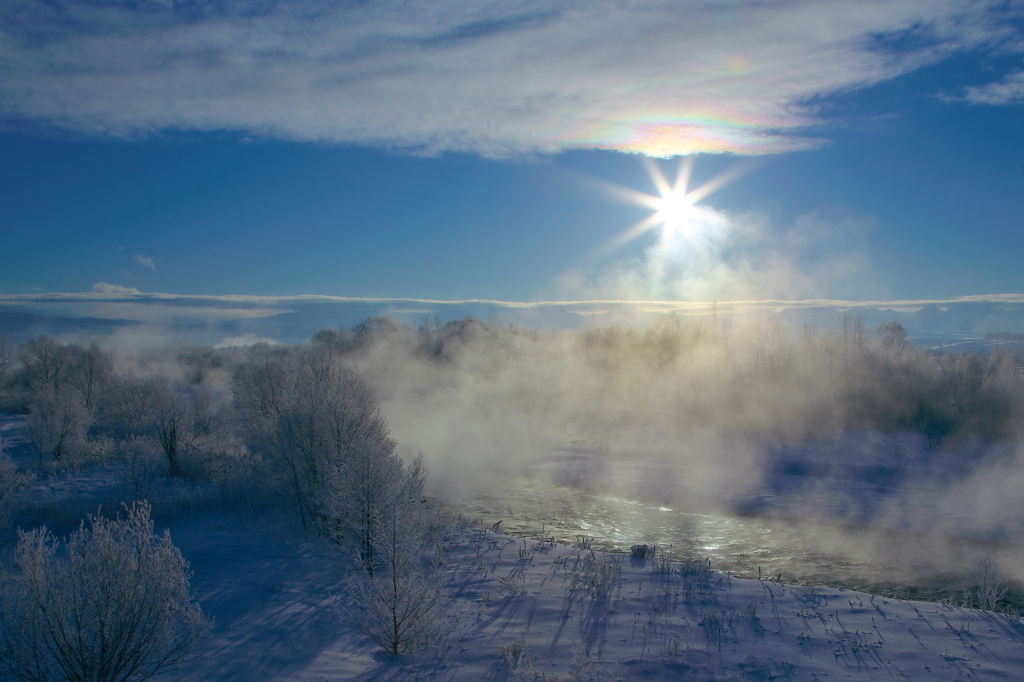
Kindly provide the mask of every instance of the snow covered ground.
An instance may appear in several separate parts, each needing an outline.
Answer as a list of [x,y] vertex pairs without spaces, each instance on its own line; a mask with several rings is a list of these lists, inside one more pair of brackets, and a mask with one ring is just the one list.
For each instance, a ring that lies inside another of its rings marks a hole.
[[[354,565],[334,548],[304,540],[300,530],[278,514],[228,511],[199,489],[183,493],[193,506],[155,505],[157,527],[167,527],[193,570],[192,586],[199,604],[215,620],[208,651],[194,670],[183,672],[178,679],[217,682],[260,680],[720,680],[985,680],[1024,680],[1024,625],[1009,616],[945,604],[905,601],[851,591],[765,580],[743,580],[711,570],[706,564],[641,560],[543,540],[516,538],[470,526],[456,527],[439,540],[435,558],[444,568],[450,601],[446,631],[433,647],[397,659],[389,656],[341,615],[350,600],[346,582]],[[107,469],[101,467],[40,481],[37,492],[57,498],[74,497],[84,510],[111,493],[115,480]],[[0,430],[21,459],[27,456],[18,438],[19,418],[7,417]]]
[[391,658],[341,617],[348,563],[331,548],[299,541],[283,523],[220,513],[172,522],[172,538],[192,564],[197,599],[215,620],[210,651],[188,678],[203,680],[604,680],[771,680],[864,679],[1012,680],[1024,677],[1024,626],[1003,615],[935,603],[893,600],[856,592],[736,578],[709,570],[701,563],[666,563],[511,537],[471,527],[453,531],[440,544],[450,593],[449,630],[436,646],[409,657]]

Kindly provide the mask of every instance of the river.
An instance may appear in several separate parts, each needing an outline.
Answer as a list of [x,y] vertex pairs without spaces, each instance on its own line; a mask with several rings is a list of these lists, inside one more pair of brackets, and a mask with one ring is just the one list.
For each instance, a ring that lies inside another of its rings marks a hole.
[[[636,544],[653,544],[674,559],[709,559],[715,569],[746,578],[769,577],[789,582],[843,587],[885,595],[936,600],[959,595],[965,580],[970,580],[986,554],[995,559],[1003,577],[1010,582],[1014,604],[1021,602],[1020,582],[1024,575],[1024,545],[1016,541],[991,542],[974,537],[887,528],[861,514],[838,520],[833,508],[849,506],[852,481],[807,490],[808,476],[792,476],[753,492],[746,486],[739,502],[734,494],[730,504],[720,504],[731,492],[718,489],[673,501],[604,490],[572,481],[570,485],[551,480],[550,471],[537,471],[535,475],[502,478],[498,482],[447,490],[434,501],[441,509],[479,520],[488,527],[500,521],[503,532],[531,539],[551,538],[571,544],[578,536],[592,538],[594,549],[627,552]],[[861,504],[879,506],[884,501],[905,500],[882,486],[867,486],[854,497]],[[914,503],[926,519],[938,519],[941,502],[930,495]],[[787,487],[786,499],[803,499],[802,507],[785,506],[777,500],[781,487]],[[841,487],[846,497],[835,493]]]

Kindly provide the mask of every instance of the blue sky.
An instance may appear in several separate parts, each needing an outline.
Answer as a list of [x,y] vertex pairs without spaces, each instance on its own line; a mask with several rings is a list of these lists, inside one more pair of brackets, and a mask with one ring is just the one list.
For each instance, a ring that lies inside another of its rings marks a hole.
[[[1024,242],[1024,2],[893,0],[889,2],[594,2],[434,2],[430,3],[104,2],[3,0],[0,11],[0,296],[131,289],[189,295],[336,296],[525,301],[588,299],[937,299],[1022,292],[1020,262]],[[608,246],[653,211],[616,188],[656,195],[652,172],[673,179],[687,154],[693,159],[689,190],[723,175],[733,177],[672,229],[656,223],[629,242]]]

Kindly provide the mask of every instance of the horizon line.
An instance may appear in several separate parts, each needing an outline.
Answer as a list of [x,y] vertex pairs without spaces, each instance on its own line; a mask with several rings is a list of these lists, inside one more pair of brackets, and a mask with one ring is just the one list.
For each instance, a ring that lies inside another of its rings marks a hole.
[[79,292],[43,292],[12,294],[0,294],[0,304],[63,303],[160,303],[187,302],[211,304],[221,303],[257,305],[276,305],[322,303],[404,304],[445,306],[460,305],[486,305],[514,309],[553,307],[586,306],[644,307],[698,309],[717,306],[721,308],[769,307],[792,308],[825,307],[840,308],[917,307],[951,305],[969,303],[995,303],[1024,304],[1024,293],[1003,293],[977,294],[944,298],[927,298],[867,299],[863,300],[832,298],[782,299],[691,300],[607,298],[575,299],[545,299],[530,301],[521,301],[484,298],[427,298],[392,296],[344,296],[324,294],[263,295],[243,294],[184,294],[161,292],[145,292],[124,288],[119,290]]

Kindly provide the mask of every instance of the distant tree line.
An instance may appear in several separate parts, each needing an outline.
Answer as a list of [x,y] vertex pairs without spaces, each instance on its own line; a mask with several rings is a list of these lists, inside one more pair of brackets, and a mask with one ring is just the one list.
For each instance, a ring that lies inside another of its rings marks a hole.
[[375,396],[429,407],[440,390],[448,393],[432,405],[538,416],[569,439],[587,430],[608,432],[640,426],[679,436],[696,425],[729,433],[805,437],[851,429],[913,430],[926,434],[933,445],[962,434],[1000,440],[1020,436],[1024,396],[1018,355],[999,349],[987,356],[965,353],[934,354],[914,347],[900,322],[888,322],[870,331],[859,319],[843,313],[832,325],[792,332],[773,316],[755,316],[733,323],[665,316],[642,328],[601,326],[575,331],[543,331],[465,317],[445,323],[429,318],[417,327],[384,317],[370,317],[349,329],[322,329],[306,344],[288,347],[259,344],[250,348],[190,347],[152,350],[119,362],[99,347],[64,344],[43,334],[16,348],[0,339],[0,407],[28,414],[27,429],[40,465],[59,464],[69,458],[159,454],[166,476],[214,477],[261,463],[265,480],[277,481],[279,495],[287,494],[306,528],[325,533],[354,528],[348,520],[329,522],[319,491],[355,476],[322,459],[324,451],[349,467],[370,451],[384,469],[394,469],[395,445]]
[[[444,323],[429,319],[417,328],[386,318],[369,318],[350,330],[322,330],[312,340],[354,360],[382,391],[394,393],[396,385],[422,398],[438,386],[459,385],[467,407],[482,404],[503,410],[521,410],[564,421],[562,433],[587,430],[609,433],[638,426],[654,428],[676,437],[695,427],[754,436],[814,437],[850,429],[910,430],[925,434],[932,445],[965,435],[1001,440],[1021,436],[1024,394],[1018,355],[1001,349],[989,355],[946,352],[940,355],[914,347],[901,323],[893,321],[869,330],[859,318],[843,313],[829,326],[792,332],[773,316],[755,316],[729,324],[722,321],[661,317],[644,328],[600,326],[578,331],[542,331],[466,318]],[[409,379],[396,377],[396,365],[408,369],[407,376],[429,376],[413,388]]]

